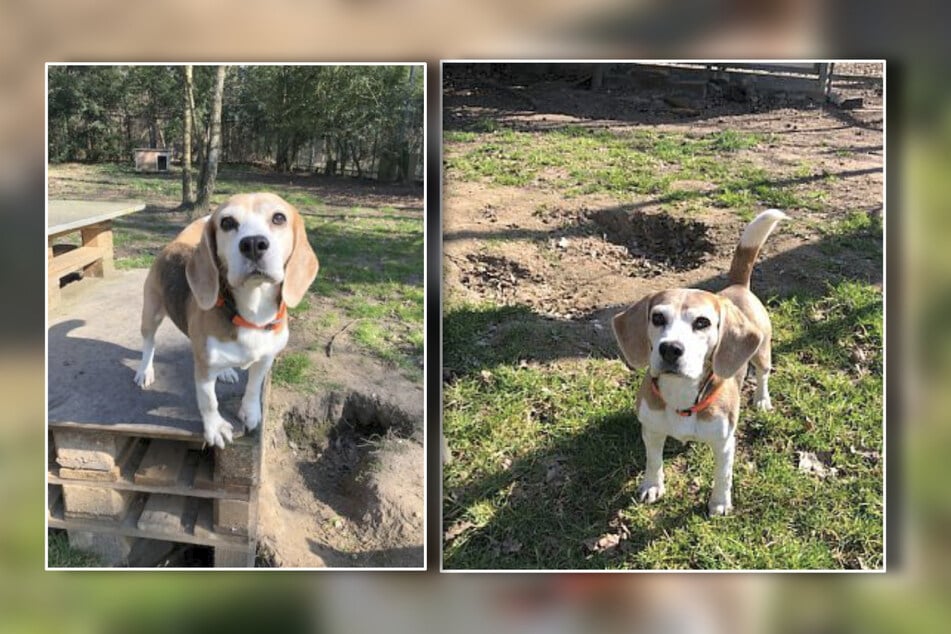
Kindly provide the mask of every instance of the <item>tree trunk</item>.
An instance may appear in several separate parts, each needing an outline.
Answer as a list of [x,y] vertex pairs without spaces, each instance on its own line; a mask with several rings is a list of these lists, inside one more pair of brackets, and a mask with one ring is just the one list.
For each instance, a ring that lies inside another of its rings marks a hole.
[[346,176],[346,171],[348,160],[346,146],[343,140],[337,139],[335,144],[336,146],[336,155],[338,162],[338,171],[341,176]]
[[398,179],[402,182],[406,182],[410,179],[409,166],[408,129],[410,122],[412,103],[411,98],[416,66],[410,66],[408,80],[407,78],[402,126],[400,131],[398,169]]
[[183,103],[184,116],[183,127],[182,190],[182,208],[191,209],[195,203],[195,195],[193,179],[191,171],[192,167],[192,138],[194,111],[193,82],[193,70],[191,65],[185,65],[183,69],[184,84]]
[[350,149],[352,160],[357,172],[357,178],[363,178],[363,172],[357,151],[356,143],[352,142],[349,142]]
[[216,182],[221,145],[221,121],[224,83],[227,66],[218,66],[217,71],[216,82],[210,118],[208,144],[205,161],[202,167],[199,194],[191,216],[196,218],[207,213]]

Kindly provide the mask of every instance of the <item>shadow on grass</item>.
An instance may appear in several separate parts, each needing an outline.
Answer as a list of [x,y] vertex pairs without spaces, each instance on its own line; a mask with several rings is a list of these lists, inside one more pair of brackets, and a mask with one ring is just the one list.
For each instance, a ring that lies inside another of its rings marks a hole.
[[[560,439],[541,449],[518,457],[507,468],[501,467],[445,494],[444,529],[451,531],[454,524],[462,519],[467,509],[481,501],[505,499],[484,527],[464,529],[455,538],[459,543],[445,547],[445,568],[508,569],[602,569],[612,560],[610,555],[593,552],[591,546],[632,502],[633,484],[643,471],[645,456],[638,422],[631,411],[621,411],[591,418],[583,424],[581,432]],[[633,554],[666,532],[683,525],[687,518],[705,512],[702,501],[698,497],[694,506],[648,511],[652,521],[641,526],[626,525],[630,533],[623,546],[624,555]],[[686,446],[673,441],[665,448],[665,460],[684,452]]]
[[[456,461],[449,468],[460,484],[444,490],[445,567],[452,568],[602,569],[613,565],[630,566],[644,547],[682,528],[693,533],[692,523],[704,516],[708,485],[679,498],[669,495],[658,507],[631,506],[636,484],[644,472],[644,452],[633,404],[633,392],[640,378],[640,372],[632,374],[616,389],[630,393],[631,407],[590,418],[579,425],[580,432],[546,442],[551,436],[541,433],[545,447],[514,457],[510,465],[492,464],[486,467],[467,463],[466,445],[450,446]],[[547,318],[524,306],[464,307],[447,311],[443,319],[444,380],[450,383],[498,373],[496,367],[588,358],[619,359],[609,319],[627,305],[606,306],[575,320]],[[833,234],[759,261],[754,273],[753,287],[768,305],[789,298],[806,304],[830,295],[830,286],[850,281],[881,286],[882,278],[881,224],[873,223]],[[802,360],[818,342],[834,349],[844,336],[881,315],[881,301],[837,304],[834,312],[816,317],[791,336],[778,332],[773,362],[785,356]],[[611,531],[621,512],[629,535],[621,543],[621,557],[590,550],[590,544]],[[699,280],[693,286],[715,291],[725,286],[725,274]],[[464,523],[493,508],[491,518],[477,527]],[[676,456],[685,446],[670,440],[664,458]],[[872,372],[882,372],[876,352],[868,356]],[[850,349],[842,349],[842,367],[849,367]],[[746,428],[753,439],[757,429]]]
[[171,208],[155,205],[146,205],[145,209],[119,218],[115,220],[115,228],[120,231],[134,231],[149,234],[161,244],[160,248],[169,242],[191,222],[185,214],[176,208]]

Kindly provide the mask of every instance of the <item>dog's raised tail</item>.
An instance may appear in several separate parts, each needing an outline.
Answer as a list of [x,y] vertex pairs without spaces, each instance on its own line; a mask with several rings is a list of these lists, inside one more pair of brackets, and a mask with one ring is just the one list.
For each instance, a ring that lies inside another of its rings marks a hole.
[[788,216],[777,209],[768,209],[757,216],[745,228],[732,260],[728,275],[729,284],[739,284],[749,287],[753,267],[755,263],[761,248],[777,223]]

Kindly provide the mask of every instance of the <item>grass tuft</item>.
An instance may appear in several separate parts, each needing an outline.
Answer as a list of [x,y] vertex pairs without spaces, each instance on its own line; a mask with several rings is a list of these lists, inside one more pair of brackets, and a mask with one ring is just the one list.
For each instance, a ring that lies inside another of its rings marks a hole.
[[311,363],[309,356],[305,353],[301,352],[291,352],[281,355],[276,359],[272,369],[272,380],[278,385],[291,387],[304,385],[308,380]]

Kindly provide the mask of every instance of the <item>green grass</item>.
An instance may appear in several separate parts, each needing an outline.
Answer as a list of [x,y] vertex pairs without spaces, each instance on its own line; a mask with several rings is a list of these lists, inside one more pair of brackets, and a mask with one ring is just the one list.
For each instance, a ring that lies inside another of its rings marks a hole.
[[881,217],[861,211],[853,210],[837,221],[820,226],[820,231],[827,237],[819,245],[825,253],[834,254],[844,249],[857,249],[881,253],[880,238],[883,229]]
[[116,268],[124,270],[150,268],[155,259],[155,256],[150,254],[140,254],[133,256],[116,258],[114,262]]
[[348,331],[351,338],[366,351],[394,366],[410,378],[416,380],[422,377],[421,360],[423,355],[422,332],[424,305],[423,280],[423,234],[422,219],[414,220],[393,213],[374,217],[354,217],[345,221],[307,218],[311,243],[320,258],[322,253],[331,254],[322,261],[320,274],[311,289],[316,296],[329,299],[331,307],[322,314],[323,327],[354,322]]
[[[708,519],[705,512],[714,464],[708,447],[668,440],[665,463],[668,495],[654,506],[634,503],[634,491],[643,473],[644,455],[633,403],[642,372],[632,373],[612,354],[584,359],[559,357],[572,333],[521,308],[449,303],[444,314],[445,364],[459,375],[444,391],[444,428],[455,458],[445,469],[444,498],[445,528],[460,532],[444,546],[447,568],[629,569],[634,568],[770,569],[830,569],[882,566],[882,297],[874,287],[844,280],[817,296],[794,296],[769,302],[774,328],[773,412],[762,413],[745,404],[741,412],[734,477],[734,516]],[[797,451],[814,451],[838,469],[838,475],[824,478],[798,471]],[[612,553],[592,552],[585,545],[604,535],[620,533],[622,524],[628,535]],[[518,357],[528,351],[534,358],[555,360],[525,363]]]
[[272,380],[278,385],[292,387],[300,387],[309,382],[309,370],[311,366],[311,361],[308,355],[304,352],[286,352],[276,359],[272,369]]
[[[743,220],[753,218],[754,211],[765,205],[785,209],[820,209],[824,203],[823,194],[802,195],[796,185],[779,185],[774,181],[781,180],[758,167],[750,157],[734,155],[741,151],[753,149],[769,141],[766,135],[725,129],[708,135],[681,134],[645,129],[611,130],[568,125],[555,131],[523,132],[499,127],[485,133],[449,131],[444,137],[448,148],[459,145],[445,160],[446,171],[454,179],[482,181],[501,186],[531,187],[544,190],[556,190],[568,198],[603,193],[625,201],[658,196],[667,204],[709,196],[714,205],[734,209]],[[713,184],[717,188],[711,193],[695,189],[670,189],[674,181],[699,181]],[[808,166],[799,165],[792,176],[803,175]]]
[[100,567],[103,563],[96,557],[83,551],[72,548],[69,543],[66,531],[50,531],[48,538],[48,567],[53,568]]

